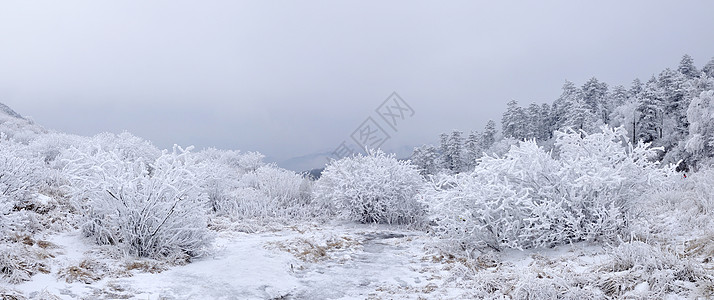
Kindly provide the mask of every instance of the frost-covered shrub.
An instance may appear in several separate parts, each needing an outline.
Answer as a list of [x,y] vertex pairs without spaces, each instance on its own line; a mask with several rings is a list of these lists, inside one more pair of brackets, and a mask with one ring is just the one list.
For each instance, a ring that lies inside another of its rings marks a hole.
[[222,216],[239,219],[288,218],[302,218],[313,215],[316,210],[312,208],[311,181],[291,171],[285,170],[271,164],[266,165],[262,161],[263,155],[251,152],[243,154],[238,151],[227,151],[212,149],[208,149],[198,153],[197,162],[193,168],[201,181],[201,192],[207,196],[209,212]]
[[278,212],[275,203],[266,195],[264,193],[253,188],[239,188],[233,192],[232,197],[235,206],[233,209],[233,216],[240,219],[261,219],[274,218]]
[[2,140],[0,143],[0,202],[9,203],[12,210],[17,211],[28,209],[33,210],[38,207],[31,202],[35,199],[34,194],[47,185],[45,168],[35,157],[31,156],[26,145],[18,144],[10,140]]
[[418,193],[423,184],[423,180],[416,167],[405,161],[399,161],[392,155],[388,155],[378,150],[366,155],[358,155],[331,162],[323,172],[321,178],[316,182],[315,192],[317,197],[334,205],[338,211],[344,214],[347,219],[364,223],[385,223],[416,224],[421,223],[424,213],[423,207],[417,200]]
[[558,157],[546,152],[533,141],[525,141],[514,147],[502,158],[485,156],[473,172],[454,176],[453,183],[445,188],[435,184],[425,200],[431,207],[432,218],[437,224],[438,233],[443,237],[452,240],[453,244],[468,247],[489,247],[494,249],[544,247],[581,240],[614,239],[627,234],[630,210],[643,193],[658,189],[673,177],[673,167],[659,168],[657,163],[649,160],[659,150],[640,143],[637,147],[625,146],[622,142],[626,132],[621,128],[615,129],[604,127],[601,133],[586,135],[572,131],[557,133],[555,147]]
[[599,271],[604,273],[601,277],[599,283],[600,288],[609,296],[619,298],[641,297],[648,299],[661,299],[668,295],[675,294],[686,294],[697,286],[711,282],[712,278],[699,264],[693,263],[685,258],[681,258],[675,253],[641,242],[634,241],[630,243],[624,243],[613,249],[609,259],[601,266]]
[[196,159],[196,163],[192,166],[192,170],[198,179],[201,193],[207,202],[207,208],[210,213],[222,216],[229,216],[235,214],[236,204],[234,193],[239,186],[239,182],[244,172],[239,163],[241,155],[238,151],[224,151],[210,148],[202,151],[195,154]]
[[273,202],[277,210],[284,211],[286,215],[297,216],[305,212],[302,210],[311,204],[311,195],[304,189],[309,189],[309,180],[291,171],[279,168],[273,165],[265,165],[252,172],[245,174],[241,180],[242,187],[250,187],[262,192],[269,199]]
[[175,146],[173,152],[164,151],[155,161],[146,162],[142,159],[131,161],[121,152],[106,152],[100,148],[87,154],[76,151],[68,154],[66,170],[71,179],[73,197],[86,217],[83,229],[86,235],[93,237],[98,244],[120,245],[128,254],[151,257],[160,257],[185,255],[192,256],[200,255],[210,238],[207,228],[206,218],[203,200],[200,196],[196,178],[189,168],[194,162],[189,151]]
[[324,214],[313,200],[311,192],[312,184],[311,180],[303,177],[291,171],[279,168],[273,165],[265,165],[253,171],[243,174],[237,183],[237,187],[225,191],[226,199],[223,203],[230,211],[229,216],[240,219],[278,219],[282,221],[290,219],[304,219]]
[[258,152],[248,152],[241,155],[238,160],[239,166],[245,171],[243,172],[255,171],[266,164],[262,161],[265,157],[264,155]]
[[714,116],[714,90],[702,91],[698,96],[693,98],[690,103],[687,110],[687,120],[690,124],[688,129],[690,134],[685,143],[685,150],[692,155],[692,159],[691,163],[696,167],[703,166],[710,166],[714,161],[714,124],[711,123]]
[[0,244],[0,280],[15,284],[30,280],[33,275],[39,272],[43,272],[48,273],[48,269],[46,265],[38,259],[38,253],[31,248],[19,243],[14,243],[12,244]]
[[0,131],[7,137],[11,138],[19,143],[27,144],[35,138],[47,132],[47,130],[36,124],[31,120],[24,118],[5,105],[0,102]]
[[29,194],[38,188],[42,181],[41,173],[40,171],[41,167],[34,161],[25,157],[22,151],[25,151],[26,146],[18,145],[11,141],[0,141],[0,196],[6,197],[11,201],[20,201],[29,196]]
[[60,154],[61,152],[66,150],[73,146],[79,148],[83,145],[88,144],[89,138],[75,135],[60,133],[47,133],[49,134],[40,135],[28,145],[29,151],[33,154],[38,156],[40,160],[44,161],[46,164],[51,165]]
[[507,153],[512,146],[518,144],[518,140],[511,137],[506,137],[501,139],[500,139],[488,148],[484,150],[484,154],[499,157]]
[[687,178],[685,188],[694,193],[692,198],[694,205],[702,215],[708,215],[714,213],[714,169],[708,168],[692,174]]
[[163,153],[149,141],[133,135],[127,132],[123,132],[120,134],[106,133],[102,133],[95,136],[90,140],[91,145],[99,145],[103,151],[115,153],[121,160],[128,161],[134,161],[142,159],[145,161],[152,161],[158,158]]

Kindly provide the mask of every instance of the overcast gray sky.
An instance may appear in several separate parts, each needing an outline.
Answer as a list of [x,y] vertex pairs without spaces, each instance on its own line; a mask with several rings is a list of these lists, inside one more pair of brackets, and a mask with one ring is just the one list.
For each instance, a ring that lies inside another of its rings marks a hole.
[[593,75],[611,85],[628,84],[637,76],[645,80],[666,67],[676,67],[683,54],[690,54],[699,68],[714,56],[714,1],[490,1],[149,1],[4,1],[0,6],[0,101],[51,129],[84,135],[127,130],[164,148],[175,144],[258,151],[279,160],[335,148],[383,102],[395,90],[416,111],[413,117],[402,122],[384,147],[393,148],[436,141],[440,131],[482,129],[488,119],[499,121],[507,101],[514,99],[523,104],[555,100],[565,79],[580,85]]

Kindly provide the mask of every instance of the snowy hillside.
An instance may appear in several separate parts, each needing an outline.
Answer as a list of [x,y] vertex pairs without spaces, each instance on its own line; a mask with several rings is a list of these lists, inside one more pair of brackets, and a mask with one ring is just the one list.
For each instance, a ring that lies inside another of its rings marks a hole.
[[714,298],[714,171],[700,165],[698,172],[680,173],[675,165],[658,162],[663,149],[647,143],[630,144],[626,129],[604,126],[590,132],[567,129],[556,131],[547,149],[534,140],[497,142],[508,146],[498,155],[485,155],[458,172],[443,169],[432,175],[419,165],[379,150],[331,162],[317,181],[264,162],[261,153],[179,147],[163,150],[129,133],[105,133],[90,137],[48,132],[11,111],[5,108],[0,149],[0,292],[4,299],[518,299]]
[[34,138],[35,135],[40,134],[47,133],[47,130],[36,124],[31,120],[26,119],[5,104],[0,103],[0,131],[6,135],[6,138],[12,138],[19,142],[25,142],[25,143]]

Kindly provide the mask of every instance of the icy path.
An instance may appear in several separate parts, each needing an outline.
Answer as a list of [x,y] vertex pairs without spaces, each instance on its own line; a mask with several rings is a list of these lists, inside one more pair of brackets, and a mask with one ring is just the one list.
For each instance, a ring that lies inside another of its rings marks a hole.
[[331,239],[349,238],[357,242],[341,249],[336,249],[321,263],[310,264],[303,271],[295,273],[304,286],[295,294],[298,299],[328,299],[351,298],[360,299],[377,298],[393,289],[404,291],[412,290],[418,292],[433,280],[438,279],[419,272],[419,267],[426,263],[421,262],[423,255],[423,245],[419,238],[422,233],[398,233],[386,230],[372,229],[342,232],[343,236],[333,237]]
[[216,242],[220,250],[210,257],[203,258],[185,266],[181,266],[156,274],[145,273],[136,275],[132,277],[115,280],[113,284],[130,287],[136,292],[135,299],[272,299],[287,295],[300,286],[299,281],[290,274],[290,263],[294,260],[290,254],[277,251],[269,251],[262,246],[267,242],[279,240],[282,236],[273,234],[244,234],[229,238],[219,238]]
[[303,233],[291,230],[262,234],[241,234],[217,240],[220,251],[212,257],[199,260],[185,266],[177,267],[159,274],[140,274],[133,277],[116,280],[112,284],[129,287],[136,292],[135,299],[335,299],[362,299],[377,297],[392,288],[418,288],[427,285],[429,278],[415,270],[423,253],[423,248],[414,244],[417,232],[400,233],[386,230],[382,227],[353,226],[311,230]]
[[[373,299],[416,298],[416,294],[424,295],[423,290],[442,283],[441,278],[422,269],[423,265],[435,263],[424,260],[424,245],[427,238],[423,232],[400,231],[384,226],[354,225],[339,225],[334,227],[306,226],[300,229],[293,227],[274,232],[248,234],[242,233],[221,233],[214,243],[214,250],[211,255],[198,259],[187,265],[173,267],[160,273],[145,273],[133,271],[133,277],[107,278],[88,284],[77,281],[68,284],[61,278],[57,278],[58,270],[67,266],[76,265],[91,256],[92,245],[76,233],[64,234],[51,239],[59,248],[51,274],[34,275],[33,280],[13,287],[32,299],[41,299],[51,294],[62,299],[319,299]],[[118,261],[104,261],[120,269]]]

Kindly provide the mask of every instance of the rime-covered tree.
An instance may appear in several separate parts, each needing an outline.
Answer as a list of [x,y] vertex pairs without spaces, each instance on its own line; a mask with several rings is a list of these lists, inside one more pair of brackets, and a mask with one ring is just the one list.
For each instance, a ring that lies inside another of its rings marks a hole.
[[482,134],[476,131],[471,131],[466,139],[465,144],[465,152],[464,169],[469,170],[473,169],[476,165],[476,161],[482,156],[483,151],[480,146],[481,142],[480,139]]
[[415,148],[410,160],[418,169],[421,175],[424,176],[433,175],[437,173],[439,168],[438,163],[438,157],[439,157],[437,149],[431,145],[423,145]]
[[555,129],[558,129],[566,127],[568,122],[566,116],[571,108],[575,100],[582,97],[582,93],[580,89],[575,86],[572,82],[566,80],[562,88],[562,92],[560,96],[554,101],[552,110],[555,121]]
[[689,104],[690,99],[686,97],[686,86],[689,78],[679,72],[667,68],[658,75],[658,86],[663,107],[662,108],[663,112],[662,139],[661,145],[668,151],[677,146],[680,141],[684,140],[688,132],[688,123],[686,114]]
[[594,77],[592,77],[582,86],[582,98],[588,108],[600,119],[606,122],[611,110],[610,105],[607,101],[608,99],[607,95],[608,91],[608,87],[606,83],[600,82]]
[[627,101],[628,97],[628,93],[625,87],[621,85],[619,85],[614,87],[611,94],[610,95],[610,103],[612,104],[613,108],[613,109],[622,105]]
[[707,75],[706,76],[714,78],[714,58],[713,58],[703,67],[702,72]]
[[629,91],[628,89],[628,98],[639,98],[644,89],[644,85],[643,84],[639,78],[637,78],[632,81]]
[[544,141],[552,138],[552,133],[555,129],[555,121],[556,123],[551,105],[547,103],[543,103],[540,109],[541,113],[540,134],[539,139]]
[[451,164],[448,169],[456,173],[463,171],[464,167],[463,142],[462,132],[454,129],[448,139],[447,148],[447,152],[443,155],[449,156]]
[[440,154],[438,164],[439,165],[441,169],[449,170],[452,164],[451,157],[452,156],[447,155],[449,152],[449,135],[446,133],[441,133],[440,136],[440,148],[439,146]]
[[679,72],[689,78],[694,78],[699,76],[699,72],[695,66],[692,57],[686,54],[682,57],[678,69]]
[[527,121],[525,125],[525,138],[530,139],[540,139],[543,125],[543,119],[544,117],[541,112],[541,107],[535,103],[531,103],[526,110],[526,115]]
[[688,80],[684,86],[685,92],[685,98],[689,101],[694,98],[700,96],[701,92],[709,90],[714,89],[714,77],[707,76],[705,73],[701,73],[699,77],[689,80]]
[[692,100],[687,111],[687,117],[690,124],[689,129],[690,134],[686,142],[686,149],[692,156],[695,161],[703,161],[714,156],[714,90],[711,90],[703,92]]
[[512,137],[518,139],[522,139],[526,137],[527,133],[527,125],[526,125],[528,121],[524,109],[518,105],[517,101],[512,100],[507,103],[507,107],[506,112],[502,115],[502,132],[505,137]]
[[577,131],[582,130],[591,134],[598,125],[598,118],[590,109],[588,104],[584,101],[585,100],[581,98],[575,100],[570,107],[570,109],[565,116],[566,121],[565,126]]
[[642,93],[642,97],[637,110],[637,117],[636,138],[645,142],[652,142],[661,139],[663,120],[662,101],[656,78],[653,76],[647,83],[644,88]]
[[480,140],[480,148],[484,151],[485,151],[491,147],[495,142],[496,136],[496,124],[493,120],[489,120],[485,126],[485,127]]

